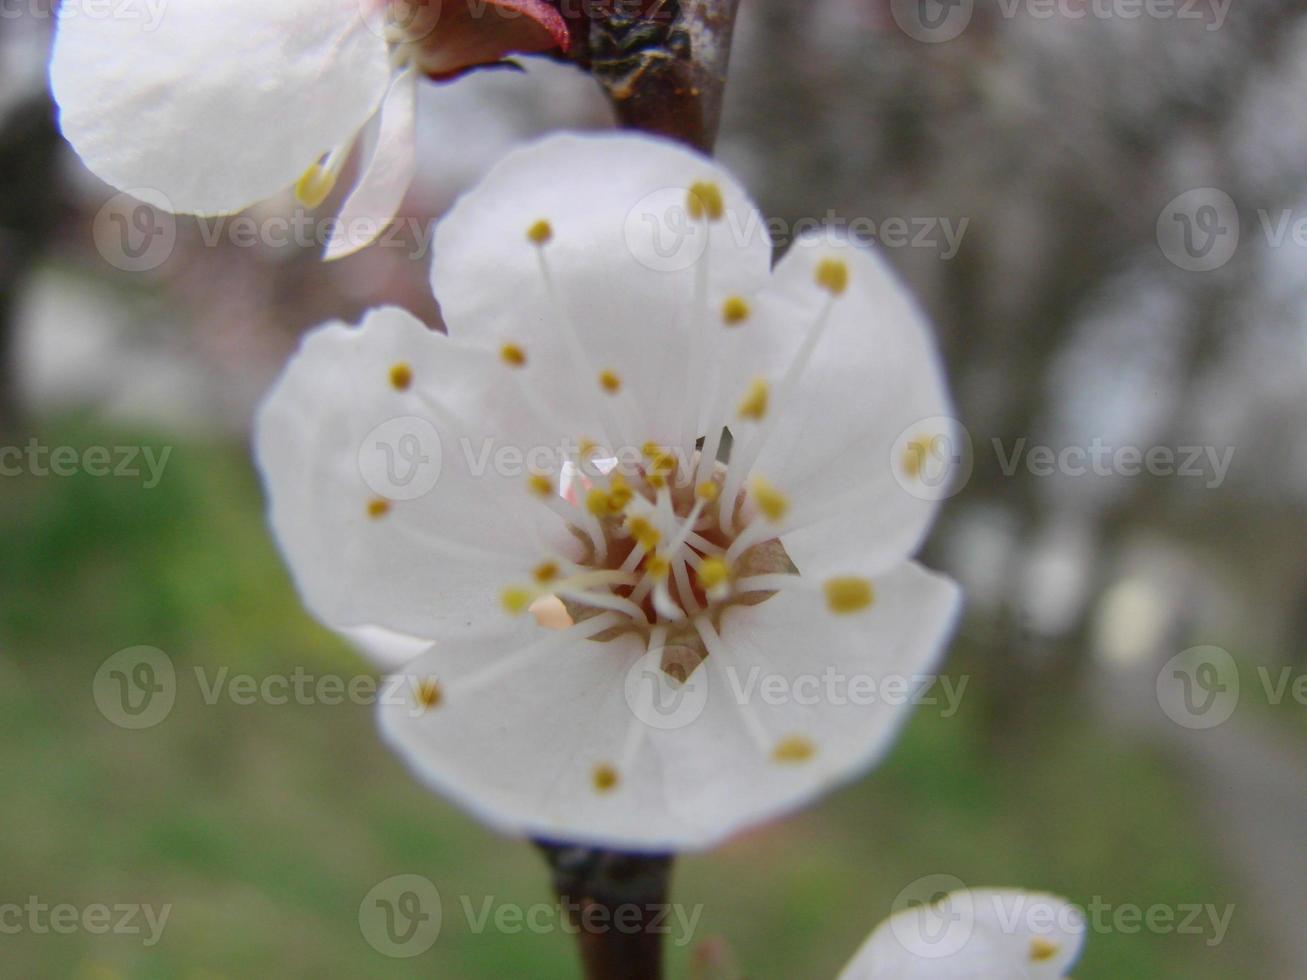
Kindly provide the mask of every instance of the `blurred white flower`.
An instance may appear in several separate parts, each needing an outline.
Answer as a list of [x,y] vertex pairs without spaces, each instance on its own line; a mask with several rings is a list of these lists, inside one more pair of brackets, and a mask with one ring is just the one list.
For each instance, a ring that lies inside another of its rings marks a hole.
[[[405,669],[407,698],[380,707],[383,734],[423,779],[506,831],[636,849],[703,847],[862,773],[883,753],[909,709],[903,703],[759,699],[750,673],[795,680],[832,671],[848,677],[910,677],[932,669],[955,618],[954,585],[910,562],[937,508],[916,487],[920,445],[949,407],[928,325],[875,253],[820,235],[800,240],[772,273],[770,242],[759,214],[732,178],[709,159],[648,136],[553,137],[510,154],[439,225],[433,281],[450,334],[435,334],[401,309],[373,310],[359,328],[333,323],[310,334],[261,409],[256,445],[276,534],[307,606],[337,630],[378,627],[435,644]],[[726,425],[734,436],[727,463],[715,463]],[[653,695],[672,689],[671,707]]]
[[106,16],[102,0],[63,0],[49,72],[64,134],[91,171],[120,190],[150,190],[166,197],[176,212],[209,215],[233,213],[293,186],[304,205],[318,207],[331,192],[355,144],[362,143],[359,181],[342,205],[325,257],[340,258],[368,245],[396,214],[416,171],[416,96],[419,77],[446,78],[474,66],[499,62],[506,54],[543,51],[568,46],[568,30],[559,13],[543,0],[176,0],[160,7],[154,17]]
[[1079,957],[1086,929],[1083,914],[1074,906],[1054,896],[1011,890],[969,889],[950,893],[936,902],[906,907],[877,927],[840,975],[839,980],[1061,980]]

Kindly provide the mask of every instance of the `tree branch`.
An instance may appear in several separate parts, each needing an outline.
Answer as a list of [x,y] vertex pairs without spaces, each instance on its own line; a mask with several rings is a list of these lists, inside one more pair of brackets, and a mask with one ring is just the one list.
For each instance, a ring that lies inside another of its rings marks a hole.
[[632,854],[541,842],[537,842],[552,870],[553,886],[571,928],[577,935],[586,980],[659,980],[662,976],[662,925],[667,905],[672,856]]

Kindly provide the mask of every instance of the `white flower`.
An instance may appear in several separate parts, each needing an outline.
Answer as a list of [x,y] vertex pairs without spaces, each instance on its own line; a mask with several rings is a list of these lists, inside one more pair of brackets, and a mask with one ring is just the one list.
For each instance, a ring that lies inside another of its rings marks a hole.
[[1061,980],[1077,960],[1084,940],[1085,924],[1081,911],[1058,897],[1012,890],[969,889],[953,892],[933,904],[907,907],[877,927],[840,975],[839,980]]
[[[801,239],[773,272],[765,224],[736,182],[712,161],[648,136],[553,137],[508,155],[439,225],[433,281],[450,334],[435,334],[400,309],[373,310],[358,328],[333,323],[310,334],[261,410],[256,449],[271,501],[271,522],[307,606],[328,625],[344,630],[374,627],[433,640],[434,648],[408,666],[405,703],[381,706],[383,734],[423,779],[505,831],[637,849],[703,847],[862,773],[881,755],[908,711],[902,699],[760,698],[759,678],[907,678],[931,670],[955,619],[956,588],[907,560],[929,527],[936,506],[912,488],[920,466],[901,438],[931,439],[949,406],[928,326],[876,254],[835,239]],[[547,604],[561,596],[576,625],[551,631],[522,611]],[[685,694],[684,704],[653,705],[650,676]],[[712,465],[726,424],[735,436],[728,465]]]
[[64,134],[91,171],[120,190],[151,190],[165,196],[177,212],[210,215],[234,213],[295,185],[303,203],[314,208],[329,195],[354,145],[362,139],[361,177],[342,207],[325,257],[337,259],[369,244],[395,215],[415,173],[416,94],[419,76],[447,77],[470,66],[496,62],[509,52],[541,51],[567,45],[568,33],[559,13],[542,0],[444,0],[443,4],[417,0],[172,0],[147,17],[141,4],[124,9],[142,16],[106,16],[104,0],[63,0],[49,71]]

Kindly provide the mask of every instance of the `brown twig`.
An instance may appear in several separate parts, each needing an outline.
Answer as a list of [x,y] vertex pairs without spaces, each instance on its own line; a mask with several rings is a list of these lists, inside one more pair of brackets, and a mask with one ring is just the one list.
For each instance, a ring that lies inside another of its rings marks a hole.
[[738,0],[628,0],[594,0],[589,9],[588,45],[579,46],[572,56],[590,70],[611,99],[621,126],[675,138],[706,153],[711,153],[718,130]]
[[665,927],[672,856],[668,855],[640,855],[537,842],[551,868],[555,893],[564,911],[570,929],[576,933],[586,980],[659,980],[662,976],[662,937]]

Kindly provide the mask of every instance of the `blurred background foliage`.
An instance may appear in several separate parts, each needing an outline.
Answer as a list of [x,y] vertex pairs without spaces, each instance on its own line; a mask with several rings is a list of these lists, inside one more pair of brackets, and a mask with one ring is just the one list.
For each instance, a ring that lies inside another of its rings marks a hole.
[[[935,319],[977,465],[945,512],[926,558],[964,581],[969,613],[946,670],[969,683],[957,716],[924,705],[882,769],[799,816],[678,864],[673,898],[704,910],[695,938],[729,936],[752,977],[831,977],[910,880],[941,872],[977,885],[1022,885],[1118,906],[1235,905],[1228,936],[1093,933],[1077,978],[1307,976],[1305,705],[1268,698],[1259,671],[1307,670],[1307,442],[1306,247],[1272,239],[1264,215],[1305,217],[1307,10],[1287,0],[1239,0],[1216,31],[1204,20],[1003,17],[1000,3],[978,0],[971,27],[951,43],[924,46],[901,33],[885,0],[744,0],[719,152],[786,228],[807,217],[967,221],[956,256],[931,247],[886,248]],[[176,249],[149,273],[120,273],[95,247],[93,219],[114,192],[86,174],[59,140],[43,84],[49,9],[34,1],[0,20],[0,445],[173,447],[162,482],[89,477],[0,477],[0,901],[173,903],[163,941],[147,950],[136,937],[0,936],[0,974],[26,977],[573,976],[568,936],[474,934],[459,902],[529,905],[550,900],[544,868],[529,844],[504,842],[418,787],[379,743],[368,706],[204,704],[193,672],[361,674],[366,663],[304,615],[263,526],[261,495],[245,447],[252,408],[304,328],[387,301],[438,322],[421,234],[326,267],[310,247],[210,243],[198,222],[178,218]],[[504,150],[539,131],[607,126],[607,109],[590,81],[566,66],[537,63],[523,77],[493,71],[424,92],[424,170],[404,213],[434,219]],[[1226,480],[1005,474],[997,445],[1087,446],[1096,437],[1112,445],[1235,448]],[[373,884],[402,871],[427,875],[445,895],[445,930],[432,951],[412,961],[380,958],[359,935],[357,905]],[[164,724],[144,732],[118,730],[97,712],[89,688],[97,666],[114,651],[144,643],[167,650],[179,668],[179,704]],[[1196,643],[1229,649],[1244,681],[1239,711],[1221,728],[1194,732],[1167,721],[1152,694],[1161,664]],[[1207,274],[1180,270],[1158,245],[1158,218],[1179,193],[1217,187],[1236,202],[1244,238],[1229,264]],[[672,946],[673,975],[687,974],[689,947]],[[293,213],[286,199],[259,208],[257,219]]]

